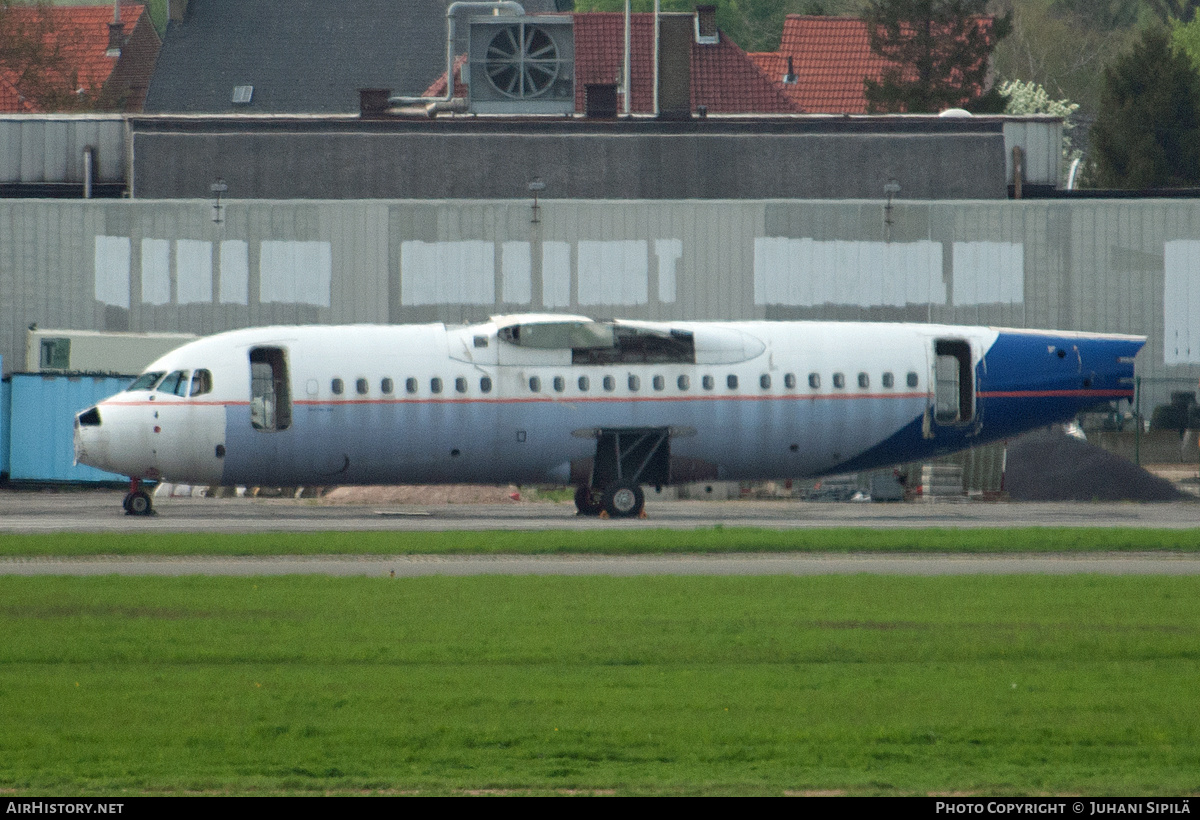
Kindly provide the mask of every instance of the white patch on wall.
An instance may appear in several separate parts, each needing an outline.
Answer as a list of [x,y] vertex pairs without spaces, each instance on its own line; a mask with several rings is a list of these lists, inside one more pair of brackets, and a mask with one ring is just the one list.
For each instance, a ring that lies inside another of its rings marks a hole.
[[141,301],[146,304],[155,305],[163,305],[171,302],[170,264],[171,240],[143,238],[141,242]]
[[608,241],[580,240],[577,244],[578,288],[578,304],[583,305],[621,305],[644,304],[648,301],[648,246],[645,240],[612,240]]
[[470,304],[492,305],[495,301],[495,248],[493,242],[478,240],[435,242],[431,243],[414,240],[401,243],[401,302],[405,305]]
[[998,304],[1019,304],[1024,302],[1024,274],[1023,243],[981,241],[977,242],[954,242],[952,248],[953,285],[952,301],[955,306]]
[[1200,363],[1200,240],[1173,240],[1164,243],[1164,364]]
[[176,300],[178,304],[201,303],[211,303],[213,290],[212,285],[213,270],[212,263],[212,246],[210,242],[198,240],[177,240],[175,248],[176,276]]
[[221,303],[248,305],[249,278],[248,243],[241,240],[227,240],[220,243],[219,258],[219,299]]
[[529,242],[503,242],[501,247],[502,257],[502,301],[510,303],[529,304],[532,298],[531,252]]
[[319,241],[262,241],[260,248],[260,303],[272,302],[306,304],[326,307],[330,306],[332,269],[331,243]]
[[545,241],[542,246],[542,303],[546,308],[566,307],[570,306],[571,282],[571,247],[569,243],[557,241]]
[[678,262],[682,257],[682,241],[678,239],[656,239],[654,243],[655,254],[658,259],[658,300],[663,303],[672,303],[676,301],[676,274]]
[[859,241],[818,241],[806,238],[758,237],[754,243],[754,298],[757,305],[783,305],[812,307],[829,304],[868,307],[926,304],[945,305],[947,296],[942,273],[942,243],[929,241],[894,243]]
[[96,236],[94,247],[94,289],[95,299],[104,304],[127,309],[130,307],[130,260],[131,256],[130,241],[127,237],[103,236]]

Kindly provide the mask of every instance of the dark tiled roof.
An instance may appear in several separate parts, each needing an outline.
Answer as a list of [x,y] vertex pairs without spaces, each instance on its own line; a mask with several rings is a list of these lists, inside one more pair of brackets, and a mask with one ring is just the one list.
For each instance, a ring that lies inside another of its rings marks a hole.
[[[190,0],[184,22],[170,22],[144,108],[147,112],[262,113],[358,113],[358,88],[387,88],[398,94],[418,94],[445,71],[446,0]],[[233,88],[247,85],[255,88],[249,105],[232,104]],[[525,4],[527,11],[541,10],[547,4],[533,0]]]
[[[122,47],[121,57],[108,55],[109,25],[113,19],[112,5],[97,6],[51,6],[47,8],[13,6],[6,12],[28,30],[38,28],[44,13],[49,16],[46,27],[48,45],[58,49],[64,60],[65,68],[56,74],[65,81],[64,74],[73,76],[79,87],[100,100],[101,107],[121,106],[133,111],[140,102],[140,93],[130,94],[130,86],[140,82],[142,94],[159,44],[148,16],[141,5],[121,5],[121,16],[127,43],[137,43],[135,48]],[[35,112],[40,109],[20,95],[16,77],[0,75],[0,112]],[[118,67],[125,81],[121,88],[104,88]]]

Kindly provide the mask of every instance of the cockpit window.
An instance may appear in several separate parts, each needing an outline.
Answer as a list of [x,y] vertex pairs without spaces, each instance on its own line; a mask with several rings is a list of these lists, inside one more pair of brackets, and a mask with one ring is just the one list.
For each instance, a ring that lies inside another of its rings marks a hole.
[[142,373],[126,390],[130,392],[137,391],[147,391],[152,389],[153,387],[164,375],[162,371]]
[[174,371],[166,376],[157,388],[157,392],[168,393],[184,396],[187,394],[188,379],[188,375],[187,371]]
[[211,372],[205,369],[198,369],[193,372],[191,383],[191,388],[190,395],[195,396],[205,394],[212,391],[212,377]]

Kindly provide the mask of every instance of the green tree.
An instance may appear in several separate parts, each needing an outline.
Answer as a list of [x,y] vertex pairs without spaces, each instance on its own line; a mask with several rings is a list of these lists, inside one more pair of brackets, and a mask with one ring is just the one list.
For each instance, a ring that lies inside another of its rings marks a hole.
[[1144,0],[1147,4],[1164,24],[1170,24],[1174,21],[1185,21],[1191,19],[1200,8],[1200,0]]
[[[1096,24],[1095,15],[1072,11],[1070,5],[1049,0],[1012,0],[1014,21],[1012,34],[1000,42],[993,56],[996,75],[1005,79],[1023,79],[1043,85],[1055,98],[1066,98],[1081,105],[1075,119],[1081,124],[1089,124],[1095,119],[1103,86],[1103,69],[1136,40],[1138,32],[1128,27],[1105,28]],[[1078,135],[1081,144],[1087,140],[1085,131]]]
[[48,11],[50,4],[45,0],[21,4],[13,0],[0,0],[0,76],[38,111],[67,111],[89,109],[94,103],[93,95],[80,87],[77,70],[69,55],[69,45],[54,27],[54,21]]
[[988,91],[991,54],[997,42],[1010,32],[1012,12],[997,18],[987,17],[987,0],[871,0],[862,17],[867,26],[872,51],[890,62],[894,67],[885,71],[880,81],[864,80],[868,109],[874,112],[934,113],[948,108],[973,105]]
[[1190,57],[1194,66],[1200,68],[1200,9],[1194,12],[1191,21],[1186,23],[1179,20],[1173,21],[1171,25],[1171,41],[1174,48]]
[[1145,31],[1131,51],[1124,54],[1105,70],[1105,85],[1099,114],[1091,132],[1096,184],[1100,187],[1135,189],[1196,186],[1200,183],[1200,77],[1188,56],[1172,49],[1168,33],[1160,28]]

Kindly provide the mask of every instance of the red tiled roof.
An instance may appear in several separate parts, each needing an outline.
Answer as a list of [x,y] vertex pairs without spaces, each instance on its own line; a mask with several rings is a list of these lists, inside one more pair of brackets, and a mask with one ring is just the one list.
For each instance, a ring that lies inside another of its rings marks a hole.
[[[51,6],[45,7],[12,5],[5,11],[17,25],[25,27],[37,26],[43,13],[50,17],[46,44],[58,48],[64,59],[66,68],[50,79],[68,79],[73,76],[78,86],[91,95],[97,95],[116,67],[119,57],[107,55],[109,36],[109,25],[113,17],[112,5],[90,6]],[[27,111],[32,109],[27,103],[21,108],[22,101],[5,91],[5,86],[15,94],[18,78],[7,74],[0,77],[0,111]],[[144,10],[142,5],[121,5],[121,17],[126,37],[132,33]]]
[[[857,18],[796,15],[786,15],[779,51],[771,53],[754,53],[749,56],[774,82],[778,83],[789,98],[807,113],[866,113],[867,107],[863,81],[868,78],[878,82],[891,62],[871,52],[866,23]],[[783,84],[782,80],[787,70],[790,56],[796,83]]]
[[[706,106],[708,113],[798,113],[797,107],[744,51],[722,34],[716,44],[691,44],[691,109]],[[619,12],[573,13],[576,111],[585,111],[585,90],[587,85],[618,83],[624,60],[624,14]],[[651,113],[653,109],[653,49],[654,15],[650,13],[631,14],[631,110],[636,113]],[[455,60],[455,96],[466,96],[467,90],[460,81],[460,69],[466,60],[465,54]],[[437,97],[446,95],[444,74],[425,91],[424,96]],[[618,95],[618,110],[624,110],[623,102]]]
[[[740,48],[721,33],[717,44],[691,44],[691,109],[705,106],[709,113],[796,113],[797,109]],[[584,91],[587,84],[616,82],[623,64],[624,54],[624,14],[619,12],[574,14],[576,111],[584,111]],[[653,51],[654,15],[650,13],[631,14],[631,110],[640,114],[653,111]]]
[[[866,25],[860,19],[850,18],[789,15],[785,18],[779,53],[758,53],[750,55],[761,69],[780,85],[789,98],[809,113],[866,113],[864,78],[880,79],[889,62],[871,52]],[[788,57],[792,58],[793,71],[798,80],[793,84],[783,84],[782,79],[787,70]]]
[[22,96],[7,78],[0,76],[0,112],[11,113],[31,113],[34,109],[30,102]]

